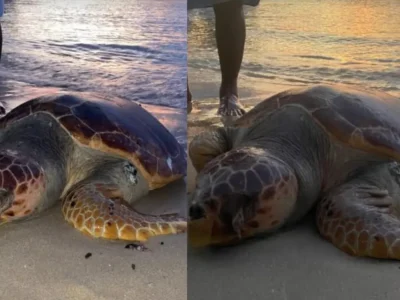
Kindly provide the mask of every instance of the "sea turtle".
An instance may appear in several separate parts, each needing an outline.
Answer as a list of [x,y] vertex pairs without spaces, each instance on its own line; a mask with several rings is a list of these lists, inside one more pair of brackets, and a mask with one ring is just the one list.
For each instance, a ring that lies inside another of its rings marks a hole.
[[388,94],[341,86],[318,85],[293,89],[275,95],[260,103],[229,128],[221,128],[201,134],[194,138],[189,147],[189,155],[198,173],[196,186],[190,206],[189,238],[193,246],[232,244],[262,234],[270,234],[299,220],[316,204],[316,224],[321,235],[343,251],[353,255],[381,258],[400,259],[400,163],[400,100]]
[[0,120],[0,223],[28,218],[36,215],[61,199],[63,215],[67,221],[80,231],[90,236],[111,239],[129,240],[144,242],[152,235],[171,234],[185,231],[186,220],[174,214],[156,216],[143,214],[134,210],[131,205],[135,200],[147,194],[149,190],[159,188],[182,177],[186,171],[186,155],[183,149],[168,130],[139,104],[127,100],[98,97],[85,98],[72,94],[58,94],[39,97],[24,103],[12,110]]

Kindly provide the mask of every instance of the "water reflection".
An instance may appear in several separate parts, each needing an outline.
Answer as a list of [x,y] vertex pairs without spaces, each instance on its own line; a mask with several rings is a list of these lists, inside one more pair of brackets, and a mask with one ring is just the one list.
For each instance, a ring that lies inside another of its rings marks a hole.
[[[287,83],[293,85],[323,82],[341,82],[349,84],[357,84],[385,90],[400,96],[400,61],[399,57],[400,49],[400,2],[396,0],[328,0],[324,1],[312,0],[263,0],[258,8],[246,10],[247,36],[245,55],[240,77],[242,82],[257,77],[272,83]],[[189,35],[189,65],[192,77],[201,78],[200,72],[207,70],[215,70],[206,74],[208,79],[219,82],[218,61],[215,48],[213,17],[212,10],[190,12]]]
[[172,0],[168,1],[156,0],[151,2],[138,0],[129,1],[119,0],[110,1],[102,0],[68,1],[25,0],[23,1],[6,1],[6,12],[3,19],[5,37],[2,61],[0,65],[0,77],[40,86],[53,86],[81,91],[91,90],[100,91],[143,102],[184,108],[186,104],[186,55],[187,51],[186,40],[186,0]]

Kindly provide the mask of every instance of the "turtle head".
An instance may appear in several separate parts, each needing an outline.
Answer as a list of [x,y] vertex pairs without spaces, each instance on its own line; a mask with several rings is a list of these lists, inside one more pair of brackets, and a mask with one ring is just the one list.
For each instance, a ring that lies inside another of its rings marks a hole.
[[148,194],[149,190],[149,186],[148,182],[140,170],[138,166],[135,165],[130,161],[112,157],[107,157],[108,161],[99,163],[93,171],[91,178],[94,180],[99,180],[102,182],[107,182],[111,181],[117,185],[122,193],[124,199],[126,199],[130,204]]
[[282,226],[290,215],[296,202],[298,189],[297,180],[291,167],[277,157],[262,149],[249,147],[232,150],[218,157],[209,163],[198,175],[195,189],[189,210],[190,221],[189,226],[189,241],[192,246],[196,247],[211,245],[227,245],[236,243],[244,239],[273,231]]
[[[254,169],[258,161],[259,154],[257,149],[243,148],[245,149],[234,149],[216,158],[208,163],[202,171],[198,174],[196,182],[196,187],[190,204],[189,211],[190,220],[189,225],[189,236],[190,244],[195,247],[211,245],[221,245],[234,243],[240,240],[243,233],[243,229],[249,221],[253,219],[259,205],[258,201],[260,192],[262,191],[263,185],[257,173]],[[256,170],[261,173],[264,166],[260,165]]]
[[19,153],[15,151],[4,151],[0,153],[0,223],[8,222],[17,219],[26,217],[32,214],[40,204],[42,198],[42,194],[46,186],[43,170],[39,165],[30,159],[23,156]]

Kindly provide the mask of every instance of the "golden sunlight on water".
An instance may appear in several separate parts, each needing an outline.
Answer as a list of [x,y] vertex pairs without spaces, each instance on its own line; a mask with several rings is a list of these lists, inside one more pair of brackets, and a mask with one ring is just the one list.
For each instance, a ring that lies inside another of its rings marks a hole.
[[[37,40],[55,40],[61,37],[74,39],[83,42],[102,42],[106,36],[123,36],[125,31],[130,33],[131,41],[144,40],[142,37],[146,35],[145,26],[141,26],[141,22],[150,16],[150,12],[145,5],[141,5],[139,0],[131,1],[138,3],[135,6],[135,13],[123,18],[117,19],[111,16],[125,15],[120,5],[109,5],[104,1],[70,1],[67,8],[64,3],[55,1],[49,2],[40,0],[40,5],[30,4],[28,13],[26,6],[19,5],[15,2],[11,2],[8,7],[15,23],[28,25],[19,29],[19,37],[28,39],[34,36]],[[155,9],[151,13],[151,17],[156,17],[155,14],[165,13],[165,11]],[[96,6],[103,5],[105,8],[100,16]],[[131,26],[122,26],[121,21]],[[29,23],[37,25],[35,26],[29,26]],[[66,15],[66,9],[68,9],[68,13]],[[30,18],[32,22],[27,22]],[[68,38],[64,35],[68,33]],[[133,25],[130,21],[134,20]]]
[[[324,56],[350,60],[362,50],[367,57],[386,57],[386,51],[377,47],[383,45],[376,44],[377,40],[384,38],[389,41],[400,38],[399,23],[394,21],[395,17],[388,6],[376,5],[369,1],[329,1],[317,3],[301,1],[304,5],[296,5],[295,12],[292,5],[285,5],[285,1],[281,4],[261,11],[253,10],[248,15],[248,26],[249,30],[253,29],[266,38],[251,39],[248,47],[258,49],[260,53],[281,52],[294,55],[299,54],[307,55],[313,52]],[[275,38],[259,31],[264,31],[278,35],[277,43],[273,42]],[[287,34],[288,42],[283,41],[283,36]],[[275,15],[275,18],[269,18],[268,15]],[[362,39],[368,39],[368,44]]]
[[[246,19],[247,37],[244,58],[240,75],[242,86],[256,78],[268,83],[290,85],[296,85],[320,83],[335,83],[354,84],[384,90],[400,96],[400,18],[400,4],[398,0],[328,0],[324,1],[312,0],[262,0],[257,8],[246,8]],[[212,10],[191,10],[189,28],[189,77],[201,82],[212,81],[218,83],[220,79],[218,58],[216,50],[214,32],[214,18]]]

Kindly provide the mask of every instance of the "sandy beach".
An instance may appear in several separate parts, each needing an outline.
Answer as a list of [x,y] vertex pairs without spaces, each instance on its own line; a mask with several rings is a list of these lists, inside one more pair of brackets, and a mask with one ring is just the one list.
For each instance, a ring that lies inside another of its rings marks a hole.
[[[124,248],[129,242],[116,242],[89,238],[75,230],[63,220],[60,205],[56,206],[34,219],[22,222],[6,224],[0,227],[0,257],[0,299],[51,299],[98,300],[113,299],[168,300],[172,299],[181,300],[187,299],[186,235],[164,236],[153,238],[146,244],[150,251],[143,252]],[[152,192],[146,197],[140,200],[135,207],[140,211],[156,214],[173,212],[186,213],[186,189],[184,179],[163,188]],[[185,110],[168,108],[149,105],[143,105],[151,112],[179,139],[185,127],[186,117]],[[37,96],[58,90],[49,88],[21,87],[19,83],[14,83],[18,87],[18,94],[14,93],[12,88],[3,91],[2,101],[8,110],[20,103]],[[89,258],[84,257],[91,253]],[[9,87],[14,84],[9,82]]]
[[[292,229],[264,239],[251,241],[239,246],[220,249],[198,249],[188,248],[188,293],[191,300],[215,299],[222,300],[250,299],[255,300],[325,300],[348,299],[362,300],[383,299],[398,299],[400,295],[400,288],[396,279],[400,272],[400,262],[360,258],[352,257],[340,251],[320,237],[316,229],[311,213],[306,220]],[[193,81],[191,85],[195,107],[192,114],[188,118],[188,129],[189,141],[199,132],[222,125],[216,115],[218,86],[197,84]],[[278,86],[260,82],[240,82],[241,97],[247,108],[275,93],[289,87]],[[190,200],[190,193],[194,188],[196,172],[189,161],[188,180],[188,200]]]

